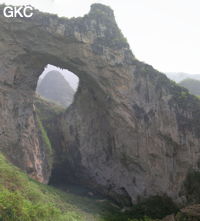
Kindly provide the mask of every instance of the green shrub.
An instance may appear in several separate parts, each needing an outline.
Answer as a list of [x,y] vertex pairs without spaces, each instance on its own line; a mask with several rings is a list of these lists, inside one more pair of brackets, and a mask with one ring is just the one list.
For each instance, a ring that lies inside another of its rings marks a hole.
[[176,213],[178,210],[178,208],[168,196],[153,196],[146,199],[144,200],[133,207],[132,213],[134,216],[134,218],[145,220],[149,220],[150,219],[146,217],[149,217],[153,219],[160,219],[170,214]]
[[17,191],[14,192],[4,189],[0,191],[0,220],[5,221],[49,221],[54,219],[61,214],[60,210],[48,204],[34,203],[32,201],[25,199],[25,198],[21,193]]
[[188,98],[186,97],[190,94],[186,91],[181,91],[180,96],[182,99]]

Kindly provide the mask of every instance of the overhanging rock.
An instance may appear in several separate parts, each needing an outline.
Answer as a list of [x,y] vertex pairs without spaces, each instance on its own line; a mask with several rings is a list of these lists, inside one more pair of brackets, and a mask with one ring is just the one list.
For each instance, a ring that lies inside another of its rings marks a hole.
[[29,19],[11,19],[0,16],[0,88],[1,92],[0,97],[0,148],[9,158],[13,162],[41,182],[48,182],[50,170],[45,161],[45,152],[40,142],[37,129],[37,121],[33,104],[33,96],[39,76],[45,66],[49,63],[69,70],[77,74],[80,79],[80,85],[73,104],[60,119],[60,129],[63,139],[58,149],[56,168],[62,168],[62,175],[68,177],[73,174],[74,178],[116,200],[125,204],[129,204],[136,201],[140,197],[165,193],[177,200],[181,197],[178,194],[189,168],[197,168],[200,151],[200,103],[198,99],[188,94],[186,90],[177,86],[163,75],[150,66],[138,61],[132,53],[126,40],[115,22],[113,12],[110,8],[100,4],[93,4],[88,14],[81,18],[60,18],[55,15],[35,11],[33,17]]

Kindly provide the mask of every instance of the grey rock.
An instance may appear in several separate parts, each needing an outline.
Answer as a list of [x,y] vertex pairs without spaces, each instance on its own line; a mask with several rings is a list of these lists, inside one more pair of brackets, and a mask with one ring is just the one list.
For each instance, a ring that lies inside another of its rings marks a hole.
[[42,181],[48,181],[45,170],[42,147],[38,145],[32,98],[35,90],[38,78],[44,67],[49,64],[70,70],[80,78],[80,84],[73,103],[57,122],[60,128],[60,143],[57,147],[57,162],[54,166],[66,180],[75,179],[127,206],[141,198],[156,195],[167,194],[177,201],[180,197],[180,190],[189,168],[198,168],[198,163],[200,156],[200,104],[199,100],[171,82],[161,73],[157,71],[152,67],[136,60],[116,23],[111,8],[98,4],[93,4],[90,13],[81,18],[66,19],[36,11],[31,19],[13,19],[4,18],[0,13],[0,83],[1,87],[0,114],[1,131],[6,133],[0,137],[0,148],[15,162],[16,151],[20,156],[27,155],[17,165],[27,171],[28,164],[33,165],[31,175]]

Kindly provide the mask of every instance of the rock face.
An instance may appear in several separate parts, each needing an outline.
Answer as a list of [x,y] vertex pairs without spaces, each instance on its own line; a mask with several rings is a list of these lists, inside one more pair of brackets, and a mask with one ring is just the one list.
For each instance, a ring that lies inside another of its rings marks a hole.
[[[98,4],[93,4],[90,13],[81,18],[66,19],[36,11],[31,19],[10,19],[0,16],[0,31],[1,35],[0,56],[1,113],[1,132],[0,141],[1,147],[14,162],[13,152],[17,150],[20,155],[25,153],[28,157],[16,164],[28,171],[27,166],[30,161],[32,173],[35,177],[40,175],[46,180],[44,163],[42,159],[42,147],[35,142],[38,138],[35,128],[34,108],[32,102],[32,96],[37,84],[38,77],[44,67],[49,63],[69,70],[76,74],[80,79],[79,87],[73,103],[65,113],[59,118],[60,131],[59,142],[55,148],[58,153],[53,172],[54,177],[57,172],[68,181],[73,179],[85,184],[124,204],[129,205],[142,197],[159,194],[167,194],[177,201],[181,199],[179,192],[189,168],[198,169],[200,156],[200,103],[198,99],[188,94],[186,90],[177,86],[163,75],[150,66],[138,61],[131,52],[128,44],[116,24],[112,10],[108,7]],[[18,125],[19,121],[24,123]]]
[[6,85],[1,84],[0,89],[0,131],[0,149],[9,159],[13,163],[28,173],[32,178],[36,179],[41,182],[47,183],[50,175],[51,170],[49,162],[47,158],[47,148],[43,138],[41,135],[41,131],[34,107],[32,98],[33,94],[29,91],[19,90],[21,89],[16,90]]
[[36,90],[37,93],[48,100],[49,100],[60,105],[64,107],[67,107],[72,103],[74,94],[75,93],[73,89],[71,88],[69,84],[65,79],[60,72],[56,71],[49,71],[45,76],[38,84]]

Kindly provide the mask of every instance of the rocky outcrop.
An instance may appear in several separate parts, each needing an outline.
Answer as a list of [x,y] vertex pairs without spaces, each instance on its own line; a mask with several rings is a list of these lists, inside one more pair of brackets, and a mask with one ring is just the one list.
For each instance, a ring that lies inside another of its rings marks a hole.
[[47,99],[48,100],[53,102],[64,107],[67,107],[72,103],[75,92],[71,87],[64,77],[60,72],[53,70],[55,71],[51,71],[46,74],[43,79],[41,79],[37,86],[36,91],[39,95]]
[[30,91],[16,90],[6,85],[1,84],[0,89],[0,131],[0,149],[7,157],[10,161],[28,173],[32,178],[36,179],[41,182],[47,183],[50,175],[51,170],[49,162],[47,158],[47,147],[41,134],[41,130],[36,114],[32,99],[33,93],[30,93]]
[[[177,86],[163,75],[150,66],[138,61],[131,52],[128,44],[116,24],[112,10],[108,7],[98,4],[93,4],[90,13],[81,18],[66,19],[36,11],[31,19],[10,19],[0,16],[0,30],[1,36],[0,53],[0,82],[5,91],[1,93],[2,98],[1,107],[1,125],[4,125],[4,130],[9,131],[10,135],[4,135],[0,137],[1,148],[6,152],[10,151],[8,155],[12,158],[13,152],[17,150],[21,153],[28,152],[27,155],[36,157],[21,162],[19,166],[26,170],[27,162],[31,162],[34,173],[43,176],[45,169],[41,158],[42,148],[33,141],[39,137],[34,132],[35,125],[34,112],[31,97],[36,87],[38,77],[48,63],[70,70],[80,78],[80,84],[73,103],[65,113],[61,115],[59,122],[61,132],[59,143],[55,150],[59,152],[54,168],[67,180],[76,180],[87,185],[124,204],[129,205],[142,197],[147,197],[151,195],[161,195],[166,193],[177,201],[184,201],[179,193],[183,182],[189,169],[199,169],[200,147],[200,103],[198,99],[188,94],[186,90]],[[28,124],[18,126],[14,121],[24,120]],[[19,108],[18,115],[14,115],[16,101]],[[14,96],[8,96],[12,89]],[[17,141],[21,138],[21,143]]]

